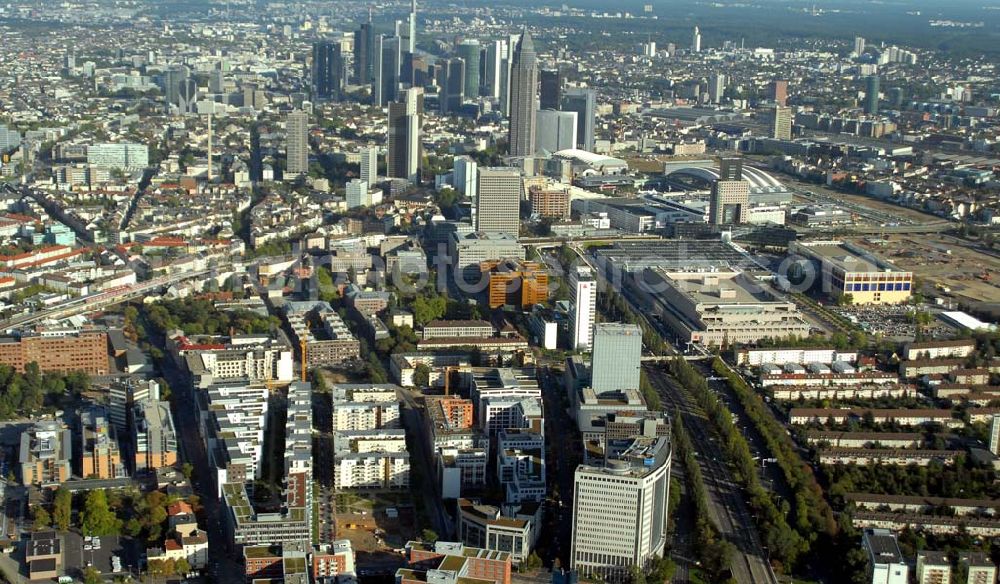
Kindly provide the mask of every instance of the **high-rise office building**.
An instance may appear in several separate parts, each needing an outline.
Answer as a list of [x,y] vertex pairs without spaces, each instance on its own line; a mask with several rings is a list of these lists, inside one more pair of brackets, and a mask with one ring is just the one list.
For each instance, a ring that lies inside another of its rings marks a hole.
[[463,41],[459,46],[458,51],[459,56],[465,63],[464,86],[464,94],[467,98],[472,99],[479,95],[480,76],[481,47],[478,40],[471,39]]
[[441,79],[439,83],[439,109],[442,114],[458,112],[461,108],[465,97],[464,91],[465,85],[465,63],[462,58],[445,59],[440,65]]
[[792,135],[792,123],[793,117],[791,108],[776,105],[772,108],[771,123],[771,137],[775,139],[784,140],[790,140]]
[[453,179],[455,190],[474,201],[476,200],[478,180],[478,166],[475,160],[468,156],[456,156],[453,162]]
[[369,186],[373,185],[377,182],[378,164],[378,150],[374,147],[362,148],[360,152],[360,174],[359,179],[366,182]]
[[405,37],[404,51],[414,55],[416,51],[416,29],[417,11],[416,0],[411,0],[411,7],[407,22],[407,29]]
[[478,181],[475,205],[475,231],[485,233],[505,233],[515,237],[519,236],[520,216],[520,202],[522,198],[523,180],[520,172],[514,168],[500,167],[478,168]]
[[297,110],[289,113],[286,122],[286,172],[291,175],[308,173],[308,127],[309,121],[308,116],[304,111]]
[[594,149],[596,113],[596,92],[592,89],[570,89],[564,93],[561,110],[569,112],[577,112],[577,147],[592,153]]
[[749,182],[742,180],[742,159],[738,157],[722,157],[720,161],[719,179],[712,184],[710,196],[709,223],[716,225],[742,224],[747,222],[749,211]]
[[312,46],[312,86],[314,99],[341,99],[345,81],[345,62],[342,51],[342,46],[341,42],[319,41]]
[[390,103],[388,110],[387,175],[391,178],[402,178],[414,183],[419,182],[421,146],[420,136],[423,114],[423,89],[411,88],[403,92],[400,101]]
[[376,62],[373,73],[375,77],[372,84],[373,103],[382,106],[397,99],[399,89],[401,58],[401,39],[396,36],[390,37],[378,36],[375,41],[376,48],[375,53]]
[[[357,179],[353,179],[347,183],[345,190],[345,201],[348,208],[367,207],[375,204],[373,192],[370,187],[370,184],[363,180]],[[379,202],[381,201],[381,197],[379,197]]]
[[721,102],[725,89],[727,80],[725,74],[715,73],[710,76],[709,80],[708,89],[710,103],[717,104]]
[[511,91],[511,81],[514,53],[520,38],[520,34],[509,35],[509,38],[504,42],[503,55],[501,66],[500,97],[500,102],[502,113],[506,116],[510,117]]
[[526,30],[521,36],[514,53],[510,81],[510,100],[509,151],[511,156],[520,157],[531,156],[535,151],[537,98],[538,73],[537,58],[530,34]]
[[371,21],[371,16],[369,12],[369,22],[361,24],[360,28],[354,33],[354,48],[353,46],[354,57],[353,66],[355,83],[359,85],[366,85],[371,83],[373,79],[373,73],[375,41],[374,28]]
[[854,39],[854,45],[853,54],[856,56],[861,56],[865,51],[866,46],[866,42],[864,38],[857,35]]
[[694,53],[698,53],[701,52],[702,39],[699,27],[695,26],[694,28],[691,47],[691,51]]
[[571,350],[590,350],[593,342],[593,326],[596,321],[596,306],[597,284],[591,268],[582,265],[571,268],[569,285],[572,303],[571,341],[570,346]]
[[600,392],[628,389],[639,389],[640,377],[640,365],[642,346],[642,332],[638,325],[619,323],[598,323],[594,325],[592,362],[591,385],[594,390]]
[[866,80],[866,90],[864,108],[864,112],[869,115],[877,115],[879,111],[880,78],[876,75],[869,75]]
[[656,422],[650,419],[639,436],[616,442],[614,451],[609,450],[604,464],[578,466],[574,476],[573,510],[570,567],[582,577],[626,582],[631,568],[643,570],[653,558],[663,556],[667,539],[667,513],[672,452],[670,437],[656,435]]
[[787,105],[788,85],[788,80],[775,80],[771,82],[770,87],[769,96],[775,104],[783,107]]
[[483,95],[490,98],[499,99],[501,95],[501,82],[504,76],[502,72],[502,68],[506,53],[506,42],[498,40],[489,42],[486,48],[486,53],[485,66],[482,72],[483,82]]
[[558,69],[545,69],[540,71],[540,95],[539,108],[542,110],[557,110],[561,108],[562,100],[563,81],[561,73]]
[[576,148],[577,141],[578,116],[577,112],[548,110],[539,110],[536,115],[537,119],[537,139],[536,150],[544,150],[550,153]]

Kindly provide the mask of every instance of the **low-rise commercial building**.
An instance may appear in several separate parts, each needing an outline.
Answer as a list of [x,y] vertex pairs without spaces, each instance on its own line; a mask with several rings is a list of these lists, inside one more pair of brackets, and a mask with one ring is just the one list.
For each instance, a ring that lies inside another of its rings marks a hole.
[[901,270],[892,264],[876,257],[870,253],[849,243],[838,241],[818,241],[804,242],[794,241],[789,246],[789,253],[799,255],[812,261],[815,267],[816,283],[824,293],[834,298],[850,295],[853,304],[896,304],[908,301],[912,294],[913,273]]

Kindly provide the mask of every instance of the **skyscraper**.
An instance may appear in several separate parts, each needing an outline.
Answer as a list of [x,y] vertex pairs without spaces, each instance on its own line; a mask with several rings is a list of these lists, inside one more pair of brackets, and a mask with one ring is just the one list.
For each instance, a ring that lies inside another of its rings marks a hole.
[[510,117],[511,93],[511,79],[514,53],[520,38],[520,34],[509,35],[507,40],[503,42],[503,55],[501,63],[500,98],[500,102],[502,113],[506,116]]
[[289,175],[304,174],[308,172],[308,116],[304,111],[294,110],[287,115],[286,126],[286,170]]
[[580,265],[570,269],[570,292],[572,296],[571,350],[590,350],[593,342],[593,326],[596,320],[596,305],[597,285],[591,269],[587,266]]
[[536,115],[537,119],[537,139],[536,150],[544,150],[550,153],[576,148],[577,140],[577,120],[578,116],[577,112],[561,111],[556,111],[551,110],[539,110]]
[[486,52],[486,66],[482,72],[484,90],[483,94],[487,97],[498,99],[501,95],[501,82],[503,75],[501,70],[506,52],[506,46],[505,41],[492,41],[487,45]]
[[639,389],[640,379],[640,366],[642,346],[642,332],[637,324],[607,323],[595,323],[593,334],[593,348],[591,368],[591,386],[597,392],[601,392],[631,389]]
[[467,98],[472,99],[479,95],[480,79],[480,69],[481,49],[478,40],[464,40],[459,46],[458,51],[459,55],[465,63],[464,88],[464,94]]
[[360,152],[360,174],[359,179],[366,182],[370,186],[374,185],[377,181],[378,150],[374,147],[362,148]]
[[596,107],[596,92],[592,89],[570,89],[565,92],[561,110],[577,112],[577,147],[590,152],[594,151]]
[[345,63],[342,52],[342,46],[341,42],[319,41],[312,46],[312,86],[314,98],[323,99],[341,99],[345,78]]
[[475,231],[486,233],[505,233],[515,237],[519,236],[520,216],[520,203],[522,196],[523,180],[520,172],[514,168],[502,167],[478,168],[478,183],[475,204]]
[[420,136],[423,113],[423,89],[411,88],[404,91],[400,101],[390,103],[388,109],[387,174],[390,178],[402,178],[414,183],[419,182],[420,162]]
[[411,7],[407,23],[407,33],[405,39],[406,43],[404,49],[407,52],[414,55],[416,51],[416,27],[417,11],[416,0],[411,0]]
[[866,90],[864,108],[864,112],[869,115],[877,115],[879,111],[880,78],[876,75],[867,76],[866,83]]
[[525,31],[517,45],[513,58],[510,83],[509,146],[510,155],[516,157],[532,156],[535,149],[536,127],[535,113],[537,109],[537,100],[536,96],[538,81],[537,56],[529,33]]
[[656,436],[655,423],[643,425],[643,433],[626,440],[613,451],[609,451],[603,464],[581,465],[575,470],[570,567],[582,577],[612,581],[626,581],[631,568],[644,569],[653,558],[663,556],[667,537],[667,513],[672,455],[671,441],[667,436]]
[[439,107],[442,114],[454,113],[460,110],[464,101],[465,75],[465,64],[464,59],[455,58],[445,60],[440,63],[442,78],[439,83]]
[[710,76],[708,91],[711,103],[716,104],[721,102],[725,89],[727,80],[725,75],[720,73],[715,73]]
[[788,80],[775,80],[771,82],[769,94],[772,100],[779,106],[784,106],[787,104],[788,86]]
[[790,140],[792,135],[792,108],[775,105],[772,109],[772,115],[771,134],[772,138],[782,140]]
[[556,110],[560,109],[562,101],[562,79],[561,72],[557,69],[544,69],[540,71],[540,99],[539,108],[542,110]]
[[371,84],[373,77],[373,72],[375,41],[374,27],[371,22],[371,16],[369,12],[369,22],[361,24],[360,28],[354,33],[354,59],[353,66],[355,83],[359,85]]
[[378,36],[375,42],[376,48],[375,53],[376,61],[373,72],[375,76],[372,85],[373,102],[379,106],[383,106],[392,101],[396,100],[398,96],[400,73],[400,54],[401,41],[399,37],[390,37]]
[[357,179],[353,179],[347,183],[345,190],[345,201],[348,209],[359,207],[367,206],[371,205],[369,194],[369,183],[363,180]]
[[1000,451],[1000,415],[994,415],[991,419],[990,428],[989,451],[995,455]]
[[456,156],[453,161],[453,178],[454,186],[456,191],[475,201],[476,200],[478,181],[478,166],[475,160],[468,156]]
[[710,196],[709,217],[709,222],[714,225],[744,224],[748,221],[749,205],[749,182],[742,180],[742,160],[737,157],[723,157],[720,161],[720,178],[712,184]]
[[694,26],[691,48],[692,53],[697,53],[701,52],[702,37],[698,26]]
[[865,51],[866,46],[866,42],[864,38],[857,35],[854,39],[854,45],[853,54],[860,57]]

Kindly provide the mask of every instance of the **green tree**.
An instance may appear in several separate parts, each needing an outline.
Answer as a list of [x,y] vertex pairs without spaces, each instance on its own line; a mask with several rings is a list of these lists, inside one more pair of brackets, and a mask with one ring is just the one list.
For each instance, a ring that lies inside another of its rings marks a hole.
[[191,480],[194,470],[194,466],[190,462],[186,462],[182,464],[181,471],[183,475],[184,475],[186,479]]
[[191,571],[191,567],[188,561],[184,558],[179,558],[175,563],[175,573],[179,575],[185,575]]
[[421,387],[427,387],[430,383],[430,369],[426,364],[420,363],[415,368],[413,376],[413,381],[416,386]]
[[92,566],[88,566],[84,571],[84,584],[101,584],[102,580],[100,572],[96,568]]
[[49,529],[52,524],[52,519],[48,511],[42,505],[37,505],[33,507],[32,514],[34,520],[33,527],[34,531],[39,531]]
[[96,489],[88,492],[85,502],[83,516],[82,527],[85,535],[94,535],[98,536],[117,535],[120,530],[120,522],[109,507],[106,493],[104,489]]
[[53,510],[53,518],[56,526],[60,531],[64,531],[68,530],[71,524],[72,512],[72,493],[63,487],[59,487],[54,495]]
[[433,543],[437,541],[439,537],[435,531],[431,529],[424,529],[422,532],[422,538],[425,543]]

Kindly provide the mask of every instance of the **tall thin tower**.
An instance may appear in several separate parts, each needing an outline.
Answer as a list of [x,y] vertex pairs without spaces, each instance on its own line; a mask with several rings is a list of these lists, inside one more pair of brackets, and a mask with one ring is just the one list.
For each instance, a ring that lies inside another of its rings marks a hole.
[[416,27],[417,11],[416,0],[411,0],[411,7],[408,20],[408,26],[407,43],[405,51],[415,55],[416,39]]
[[511,156],[531,156],[535,151],[536,123],[538,72],[537,57],[530,34],[525,30],[518,43],[513,57],[510,86],[510,101],[509,152]]
[[207,158],[208,162],[207,173],[207,181],[211,182],[213,178],[212,169],[213,162],[212,125],[212,114],[209,112],[207,123],[208,138],[207,139]]

